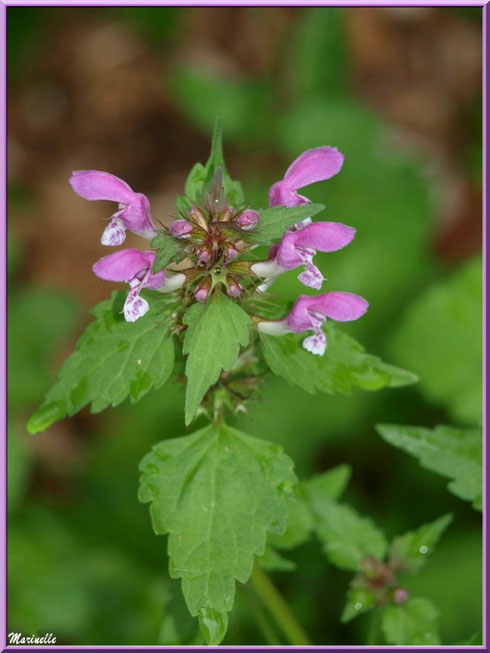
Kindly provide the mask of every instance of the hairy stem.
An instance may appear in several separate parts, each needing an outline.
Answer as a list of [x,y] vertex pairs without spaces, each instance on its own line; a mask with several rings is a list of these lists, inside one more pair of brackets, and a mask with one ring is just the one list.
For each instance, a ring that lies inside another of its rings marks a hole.
[[267,575],[257,566],[255,566],[251,576],[251,583],[256,593],[274,618],[291,645],[310,645],[311,643],[307,635],[299,623],[282,596]]

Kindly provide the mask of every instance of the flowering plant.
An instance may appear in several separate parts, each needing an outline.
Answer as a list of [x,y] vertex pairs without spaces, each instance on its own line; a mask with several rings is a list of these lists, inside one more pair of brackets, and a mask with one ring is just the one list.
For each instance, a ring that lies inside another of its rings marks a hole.
[[[417,611],[421,599],[408,600],[407,592],[399,585],[398,574],[413,572],[449,522],[448,516],[394,541],[388,555],[385,536],[370,522],[337,501],[348,480],[345,467],[336,468],[315,479],[298,484],[291,460],[280,447],[238,431],[227,423],[251,401],[258,401],[263,381],[271,372],[311,393],[350,393],[353,387],[370,390],[407,385],[417,380],[413,374],[385,363],[331,323],[361,319],[368,309],[368,301],[349,290],[322,292],[325,278],[314,261],[315,253],[337,251],[353,242],[356,229],[338,222],[311,220],[325,208],[297,192],[308,185],[329,179],[341,170],[344,156],[334,147],[322,146],[302,153],[270,189],[268,207],[261,210],[246,203],[240,184],[230,178],[223,159],[220,125],[217,121],[208,163],[194,165],[185,184],[185,193],[176,199],[177,214],[167,227],[152,218],[149,199],[112,174],[92,170],[74,172],[69,183],[83,199],[116,201],[118,207],[102,233],[101,244],[110,248],[122,245],[129,230],[147,241],[144,249],[119,249],[94,263],[93,272],[104,281],[128,284],[130,290],[118,291],[93,309],[94,319],[59,372],[57,381],[27,425],[30,433],[38,433],[89,404],[94,414],[128,399],[133,403],[175,378],[185,384],[185,422],[188,427],[199,415],[209,423],[187,436],[162,440],[141,461],[140,501],[149,503],[154,532],[167,535],[170,576],[182,579],[182,589],[190,614],[197,617],[207,644],[218,644],[226,633],[228,614],[233,606],[236,580],[244,584],[250,579],[272,606],[279,601],[263,570],[283,567],[286,562],[276,550],[292,547],[316,531],[333,563],[355,573],[343,619],[383,604]],[[299,268],[299,281],[316,294],[302,294],[287,303],[269,290],[277,276]],[[292,643],[307,643],[308,639],[291,614],[284,631]],[[436,636],[431,635],[424,643],[435,643]],[[275,610],[278,621],[285,608]],[[422,536],[425,550],[416,545]]]

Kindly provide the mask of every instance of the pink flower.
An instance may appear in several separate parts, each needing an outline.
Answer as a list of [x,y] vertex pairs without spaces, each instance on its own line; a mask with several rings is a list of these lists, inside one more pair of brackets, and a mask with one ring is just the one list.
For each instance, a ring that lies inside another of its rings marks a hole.
[[152,251],[141,252],[135,249],[125,249],[104,257],[95,263],[92,269],[95,274],[103,280],[129,283],[130,291],[124,305],[123,313],[126,321],[133,322],[144,315],[150,309],[147,301],[138,295],[144,287],[162,292],[171,292],[182,286],[185,280],[185,275],[179,273],[169,277],[164,270],[154,274],[151,270],[156,254]]
[[302,342],[302,347],[316,355],[323,355],[327,345],[326,338],[323,328],[323,324],[327,318],[337,321],[350,321],[358,319],[367,312],[368,302],[360,296],[351,293],[341,292],[331,292],[313,297],[302,295],[297,299],[291,312],[283,320],[273,321],[263,321],[258,323],[258,328],[261,332],[272,335],[282,335],[289,332],[299,333],[310,330],[314,333]]
[[297,190],[310,184],[329,179],[340,171],[345,157],[335,148],[327,146],[322,146],[307,151],[300,155],[290,166],[286,172],[283,179],[272,186],[269,193],[269,207],[282,206],[291,207],[310,202],[307,198],[298,194]]
[[127,183],[110,173],[92,170],[74,171],[69,182],[77,194],[88,200],[111,200],[119,203],[118,210],[111,216],[110,221],[103,233],[101,239],[101,244],[109,246],[118,246],[124,242],[126,229],[149,240],[157,234],[151,219],[149,202],[146,196],[140,193],[135,193]]
[[317,251],[326,252],[332,252],[343,248],[353,240],[356,230],[340,223],[328,222],[317,222],[308,225],[298,230],[286,232],[280,243],[272,248],[269,253],[271,257],[268,261],[257,263],[251,266],[252,271],[259,276],[271,279],[288,270],[294,269],[300,266],[304,266],[304,270],[297,278],[305,285],[320,290],[324,278],[320,271],[313,263],[313,258]]

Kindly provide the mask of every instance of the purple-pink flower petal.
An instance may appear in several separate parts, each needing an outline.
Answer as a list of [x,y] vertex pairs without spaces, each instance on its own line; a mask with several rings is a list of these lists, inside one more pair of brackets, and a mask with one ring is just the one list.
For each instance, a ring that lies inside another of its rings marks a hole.
[[111,221],[103,234],[101,241],[103,245],[119,245],[125,240],[125,228],[147,239],[151,239],[157,233],[151,218],[149,201],[145,195],[134,192],[126,182],[107,172],[91,170],[85,171],[74,171],[70,179],[70,183],[75,191],[82,197],[91,201],[102,200],[110,200],[118,203],[119,209],[112,217]]
[[94,170],[81,170],[79,171],[74,171],[70,179],[70,183],[77,194],[86,199],[94,201],[101,200],[108,200],[115,201],[119,203],[129,204],[135,194],[128,184],[116,176],[106,172]]
[[286,233],[279,244],[277,252],[277,259],[280,265],[288,269],[293,269],[304,262],[301,252],[298,248],[306,248],[317,251],[330,252],[338,250],[349,244],[355,236],[356,230],[353,228],[340,223],[330,222],[317,222],[309,225],[298,231],[290,231]]
[[291,330],[298,333],[312,328],[312,319],[310,313],[319,314],[336,321],[351,321],[360,318],[368,309],[368,302],[363,298],[355,294],[344,292],[331,292],[313,297],[302,295],[297,299],[293,308],[287,318],[287,324]]
[[329,179],[340,171],[343,164],[344,157],[337,149],[329,146],[322,146],[304,152],[292,163],[286,172],[283,179],[272,186],[269,195],[269,203],[270,207],[282,205],[289,207],[309,203],[308,199],[300,195],[296,191],[310,184]]

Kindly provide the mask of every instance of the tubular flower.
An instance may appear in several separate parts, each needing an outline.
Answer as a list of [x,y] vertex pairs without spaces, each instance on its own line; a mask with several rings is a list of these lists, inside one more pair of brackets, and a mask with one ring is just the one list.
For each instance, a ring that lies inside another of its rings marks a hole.
[[298,194],[297,190],[316,182],[327,180],[339,172],[343,164],[344,157],[337,149],[329,146],[322,146],[307,151],[300,155],[290,166],[286,172],[283,179],[272,186],[269,193],[269,207],[282,206],[290,207],[311,202],[305,197]]
[[74,171],[69,182],[77,194],[88,200],[109,200],[119,202],[118,210],[111,216],[110,220],[101,237],[101,244],[108,246],[117,246],[123,243],[126,236],[125,231],[128,230],[149,240],[153,238],[157,233],[151,219],[149,201],[145,195],[133,191],[127,183],[110,173],[92,170]]
[[353,240],[356,230],[340,223],[328,222],[318,222],[307,225],[299,230],[286,232],[278,246],[274,246],[270,251],[271,258],[265,262],[256,263],[251,266],[252,271],[258,276],[270,279],[288,270],[294,269],[300,266],[304,266],[304,270],[298,277],[301,283],[317,290],[321,288],[324,278],[320,271],[313,263],[313,258],[317,251],[326,252],[332,252],[343,248]]
[[313,331],[313,335],[306,337],[302,344],[303,348],[316,355],[323,355],[327,345],[326,337],[323,328],[323,324],[327,318],[337,321],[353,321],[364,315],[368,307],[368,302],[360,296],[345,292],[331,292],[313,297],[302,295],[296,300],[292,310],[284,319],[275,321],[258,321],[258,331],[271,335],[282,335],[289,332],[300,333],[306,331]]
[[125,249],[104,257],[95,263],[92,269],[95,274],[103,280],[129,283],[130,291],[125,302],[123,311],[126,321],[133,322],[145,314],[149,308],[148,302],[139,295],[140,291],[145,288],[167,292],[171,292],[182,286],[186,279],[185,275],[179,273],[169,277],[165,270],[155,273],[150,272],[155,258],[154,252],[150,251],[142,252],[135,249]]

